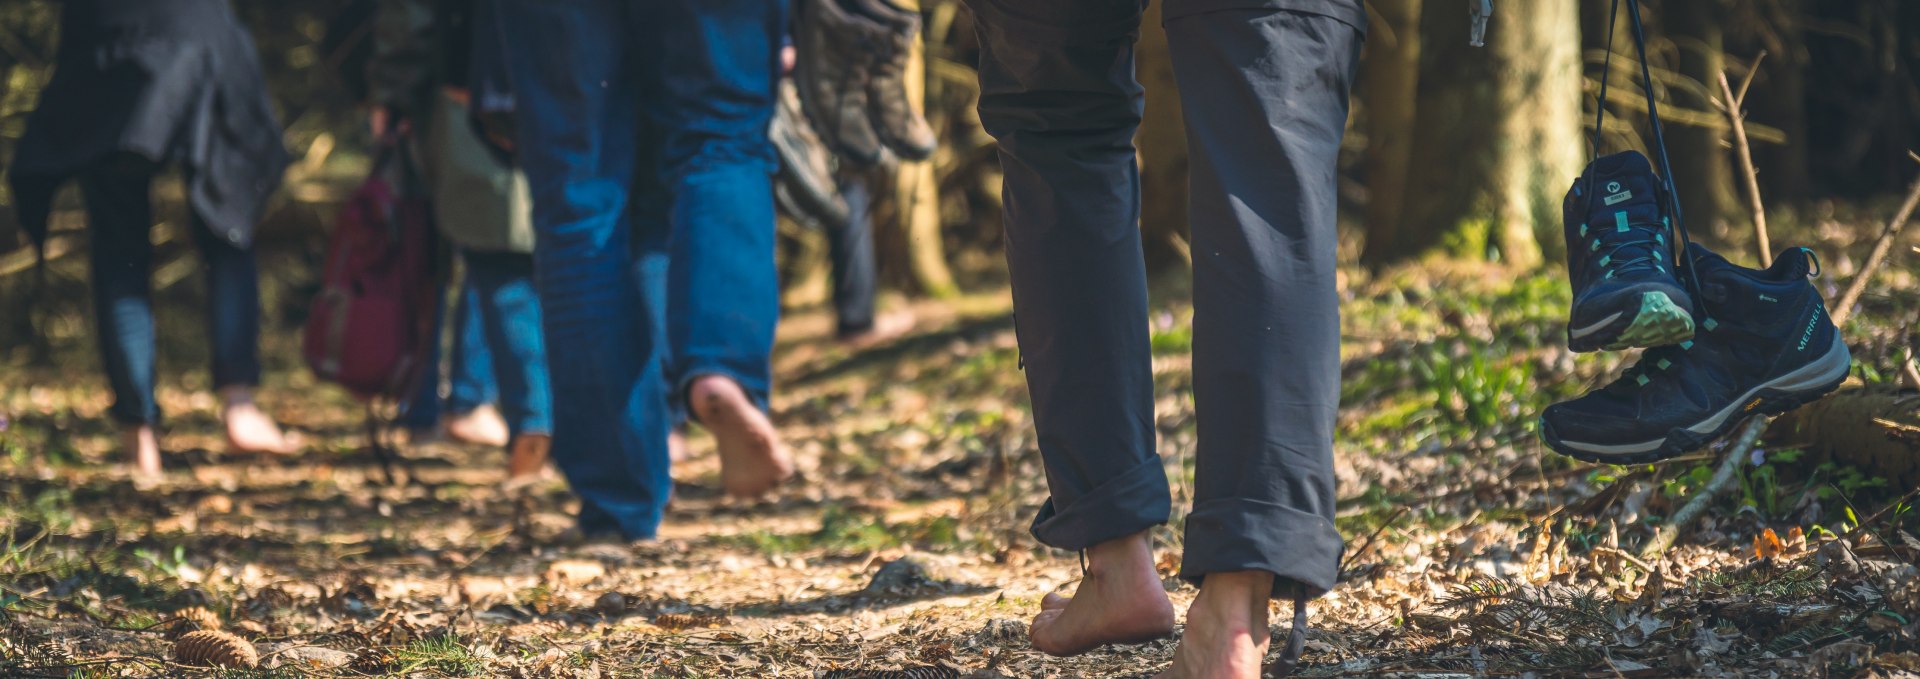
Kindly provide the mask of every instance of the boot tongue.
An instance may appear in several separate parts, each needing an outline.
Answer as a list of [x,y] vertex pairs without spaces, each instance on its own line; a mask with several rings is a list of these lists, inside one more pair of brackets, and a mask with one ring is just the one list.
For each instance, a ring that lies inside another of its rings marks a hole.
[[1605,177],[1610,175],[1615,176],[1626,173],[1651,175],[1653,172],[1651,164],[1647,157],[1638,151],[1629,150],[1597,158],[1592,162],[1597,176]]

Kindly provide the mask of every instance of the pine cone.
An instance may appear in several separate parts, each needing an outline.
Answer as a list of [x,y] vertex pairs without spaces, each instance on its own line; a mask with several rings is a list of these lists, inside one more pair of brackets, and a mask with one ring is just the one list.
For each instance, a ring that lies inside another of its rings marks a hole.
[[195,606],[177,610],[168,615],[164,623],[166,627],[166,638],[176,640],[187,633],[204,630],[211,630],[215,631],[223,629],[223,624],[217,614],[203,607]]
[[920,649],[917,656],[922,662],[937,663],[953,658],[952,646],[947,644],[931,644]]
[[700,628],[712,628],[726,625],[728,621],[725,616],[706,613],[679,614],[673,613],[666,613],[655,616],[654,625],[672,631]]
[[213,630],[202,630],[184,634],[175,643],[175,659],[183,665],[208,666],[252,669],[258,665],[258,655],[252,644],[241,638],[230,633]]
[[368,647],[359,651],[349,665],[349,669],[365,674],[377,675],[386,674],[391,666],[395,664],[397,659],[388,649],[380,647]]

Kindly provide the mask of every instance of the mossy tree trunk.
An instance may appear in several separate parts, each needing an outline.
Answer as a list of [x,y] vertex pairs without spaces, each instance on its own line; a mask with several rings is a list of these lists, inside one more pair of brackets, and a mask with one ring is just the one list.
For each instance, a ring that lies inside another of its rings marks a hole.
[[1402,248],[1424,239],[1403,233],[1408,223],[1403,217],[1414,145],[1421,48],[1420,19],[1422,0],[1378,0],[1370,4],[1377,17],[1366,44],[1361,85],[1367,142],[1364,164],[1367,183],[1366,238],[1361,259],[1369,265],[1418,253]]
[[1583,156],[1580,129],[1579,7],[1570,2],[1496,6],[1484,50],[1467,46],[1468,23],[1465,11],[1422,11],[1419,22],[1426,39],[1420,49],[1415,123],[1406,202],[1394,239],[1378,242],[1369,238],[1367,258],[1378,265],[1436,254],[1470,258],[1493,258],[1518,266],[1533,266],[1560,250],[1558,205],[1566,186],[1578,174]]

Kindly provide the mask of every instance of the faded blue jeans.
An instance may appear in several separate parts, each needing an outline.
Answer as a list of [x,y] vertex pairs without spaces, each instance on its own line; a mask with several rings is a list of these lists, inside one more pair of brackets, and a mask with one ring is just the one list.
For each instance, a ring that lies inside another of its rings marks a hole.
[[511,253],[487,253],[467,251],[460,254],[466,266],[453,315],[455,328],[446,380],[449,394],[441,400],[438,343],[429,355],[435,370],[424,377],[402,420],[414,428],[435,426],[440,412],[465,413],[484,404],[496,404],[512,435],[551,433],[552,408],[539,301],[534,289],[531,255]]
[[[156,380],[156,345],[150,282],[153,253],[150,232],[154,221],[150,196],[152,179],[162,169],[151,161],[133,154],[115,154],[81,173],[78,178],[88,215],[91,278],[97,334],[102,360],[116,399],[108,413],[121,424],[157,424],[161,414],[154,395]],[[206,317],[213,387],[258,386],[261,373],[258,351],[260,312],[257,263],[253,248],[242,248],[211,232],[197,214],[192,217],[191,230],[205,267],[207,292]]]
[[785,0],[506,0],[500,4],[503,41],[516,97],[517,148],[534,196],[536,281],[543,308],[555,407],[553,458],[583,502],[578,524],[585,533],[654,538],[670,489],[667,437],[673,420],[672,408],[695,378],[713,374],[733,379],[764,408],[771,382],[769,360],[778,313],[771,176],[777,162],[766,131],[773,111],[779,44],[787,22]]

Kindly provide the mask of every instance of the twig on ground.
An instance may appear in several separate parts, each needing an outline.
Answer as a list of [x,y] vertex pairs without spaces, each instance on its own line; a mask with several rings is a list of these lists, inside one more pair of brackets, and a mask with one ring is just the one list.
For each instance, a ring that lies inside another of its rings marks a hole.
[[1746,423],[1724,454],[1719,465],[1707,485],[1693,494],[1681,508],[1660,527],[1638,553],[1640,559],[1650,561],[1659,558],[1679,538],[1681,534],[1711,506],[1717,497],[1732,487],[1737,471],[1773,418],[1764,416],[1753,418]]
[[1724,99],[1723,105],[1734,136],[1734,149],[1744,171],[1743,176],[1750,201],[1760,264],[1763,268],[1772,266],[1772,254],[1764,209],[1757,181],[1757,171],[1754,166],[1745,128],[1743,108],[1744,98],[1761,61],[1767,54],[1763,50],[1755,58],[1737,95],[1732,88],[1724,72],[1719,74],[1719,82]]
[[1652,573],[1656,570],[1646,562],[1639,558],[1623,550],[1614,547],[1602,546],[1595,546],[1592,551],[1598,554],[1602,554],[1617,558],[1647,573]]
[[1886,258],[1896,237],[1901,233],[1920,199],[1920,177],[1916,177],[1901,206],[1875,242],[1866,261],[1851,281],[1831,311],[1832,319],[1837,327],[1843,327],[1872,276]]

